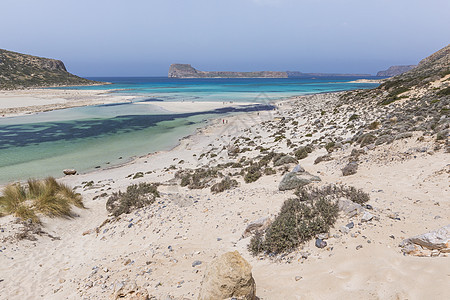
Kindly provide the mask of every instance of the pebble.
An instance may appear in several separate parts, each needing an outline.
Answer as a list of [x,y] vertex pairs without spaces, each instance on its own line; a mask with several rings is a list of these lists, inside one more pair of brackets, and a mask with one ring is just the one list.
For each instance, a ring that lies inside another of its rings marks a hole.
[[373,219],[374,216],[370,213],[369,212],[365,212],[362,217],[361,220],[361,222],[367,222]]
[[133,223],[130,223],[128,226],[128,228],[131,228],[133,225]]
[[197,260],[192,263],[192,267],[195,267],[202,264],[202,261]]
[[345,234],[349,233],[349,228],[346,226],[341,226],[339,230],[341,232]]
[[302,277],[300,276],[295,276],[295,281],[298,281],[302,279]]
[[352,222],[349,223],[345,226],[349,229],[355,228],[354,227],[354,223]]
[[358,245],[357,247],[356,245],[356,250],[358,250],[362,248],[363,246],[362,245]]
[[316,239],[315,246],[319,248],[323,248],[327,246],[327,242],[321,239]]

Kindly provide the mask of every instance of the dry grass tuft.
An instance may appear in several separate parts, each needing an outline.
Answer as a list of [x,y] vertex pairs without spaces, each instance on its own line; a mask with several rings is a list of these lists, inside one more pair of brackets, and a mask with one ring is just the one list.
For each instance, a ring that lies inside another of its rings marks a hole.
[[43,180],[29,179],[25,187],[18,183],[9,185],[4,188],[2,197],[0,197],[0,210],[6,214],[11,214],[24,220],[30,220],[34,223],[39,223],[40,221],[37,215],[39,213],[52,217],[70,217],[72,214],[71,209],[71,205],[84,208],[81,195],[73,191],[69,186],[58,183],[53,177],[49,177]]

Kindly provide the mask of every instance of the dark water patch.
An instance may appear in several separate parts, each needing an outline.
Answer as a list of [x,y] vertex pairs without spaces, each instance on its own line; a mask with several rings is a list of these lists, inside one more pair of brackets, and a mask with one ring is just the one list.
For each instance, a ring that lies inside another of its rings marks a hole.
[[[28,124],[24,125],[10,125],[0,126],[0,149],[6,149],[12,147],[21,147],[48,142],[62,141],[63,140],[67,142],[87,138],[92,138],[109,135],[132,132],[142,130],[154,126],[163,121],[170,121],[181,118],[186,118],[198,115],[217,115],[229,113],[273,110],[275,106],[269,105],[247,105],[238,107],[227,107],[209,111],[178,114],[144,115],[127,115],[106,119],[90,119]],[[34,128],[30,132],[30,126]]]

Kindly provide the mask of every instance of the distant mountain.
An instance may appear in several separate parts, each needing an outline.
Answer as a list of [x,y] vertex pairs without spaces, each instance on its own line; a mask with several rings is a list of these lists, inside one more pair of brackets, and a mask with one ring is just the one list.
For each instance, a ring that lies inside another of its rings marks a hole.
[[347,74],[325,73],[304,73],[296,71],[288,71],[284,72],[278,71],[267,71],[245,72],[214,71],[210,72],[206,71],[200,71],[194,68],[189,64],[172,64],[169,69],[168,77],[171,78],[300,78],[323,77],[343,76],[344,77],[366,77],[371,75],[369,74]]
[[389,69],[383,71],[379,71],[376,76],[383,77],[390,77],[399,75],[408,71],[417,66],[415,65],[399,65],[397,66],[392,66],[388,68]]
[[28,55],[0,49],[0,89],[15,89],[37,87],[71,85],[88,85],[96,83],[96,82],[79,77],[67,72],[63,62],[59,60],[51,59]]
[[200,71],[194,68],[189,64],[172,64],[169,69],[168,77],[171,78],[287,78],[288,76],[286,72],[263,71],[249,72],[240,72],[218,71],[214,71],[210,72],[204,71]]

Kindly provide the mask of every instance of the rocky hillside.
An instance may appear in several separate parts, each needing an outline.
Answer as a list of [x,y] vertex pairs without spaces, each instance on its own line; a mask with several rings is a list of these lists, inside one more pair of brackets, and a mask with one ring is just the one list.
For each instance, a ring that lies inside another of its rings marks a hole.
[[171,78],[287,78],[288,76],[286,72],[265,71],[247,72],[239,72],[217,71],[208,72],[206,71],[200,71],[194,68],[189,64],[172,64],[169,69],[168,77]]
[[0,49],[0,89],[17,89],[34,87],[49,86],[74,85],[88,85],[96,82],[79,77],[67,72],[63,62],[59,60],[45,58],[28,55]]
[[[355,107],[362,104],[366,111],[364,120],[360,120],[363,124],[355,135],[354,140],[362,145],[389,143],[396,139],[411,136],[413,131],[423,132],[425,136],[435,135],[436,140],[445,141],[448,148],[450,97],[450,45],[447,46],[421,61],[418,66],[405,73],[388,79],[376,89],[370,90],[347,92],[340,97],[340,106],[348,106]],[[361,118],[361,114],[355,111],[354,119]]]
[[416,67],[416,65],[399,65],[397,66],[392,66],[388,68],[389,69],[383,71],[379,71],[376,76],[383,77],[390,77],[399,75],[404,73]]

